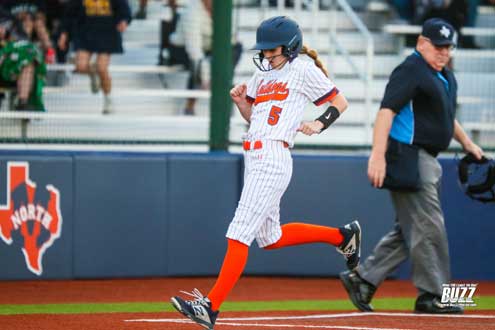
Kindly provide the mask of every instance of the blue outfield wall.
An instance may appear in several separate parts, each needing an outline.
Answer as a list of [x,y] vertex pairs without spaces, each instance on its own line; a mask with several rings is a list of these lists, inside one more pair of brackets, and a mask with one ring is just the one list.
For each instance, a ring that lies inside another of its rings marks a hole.
[[[243,164],[241,155],[224,153],[198,154],[99,153],[79,152],[5,152],[0,153],[0,279],[54,279],[216,275],[220,269],[226,246],[225,233],[234,213],[242,188]],[[367,157],[361,156],[294,156],[294,169],[292,181],[281,203],[281,223],[297,221],[337,227],[358,218],[363,228],[363,257],[369,255],[377,241],[393,226],[394,216],[388,193],[371,187],[366,176]],[[495,258],[492,254],[492,240],[495,230],[495,204],[484,204],[468,199],[458,187],[455,160],[441,159],[444,171],[442,199],[449,238],[453,279],[495,280]],[[331,245],[315,244],[268,251],[260,249],[253,243],[245,274],[263,275],[335,276],[346,267],[344,261]],[[407,262],[394,273],[397,278],[409,278],[409,266]]]

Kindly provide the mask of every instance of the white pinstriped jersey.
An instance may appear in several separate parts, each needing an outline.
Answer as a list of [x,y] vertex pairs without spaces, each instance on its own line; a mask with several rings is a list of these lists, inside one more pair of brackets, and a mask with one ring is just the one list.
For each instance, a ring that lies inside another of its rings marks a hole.
[[247,84],[247,99],[252,105],[252,114],[250,120],[250,127],[245,138],[249,140],[277,140],[284,141],[293,146],[295,136],[301,123],[305,106],[310,102],[320,105],[333,99],[338,94],[338,90],[332,81],[324,75],[322,71],[312,62],[295,58],[292,62],[288,62],[279,70],[273,70],[266,72],[258,70]]
[[280,201],[289,184],[292,173],[292,159],[290,151],[281,141],[286,141],[291,147],[301,122],[305,106],[310,102],[320,105],[333,99],[339,92],[331,80],[326,77],[313,61],[306,61],[296,58],[290,63],[286,63],[282,69],[265,72],[257,71],[249,82],[246,99],[252,104],[252,112],[250,120],[250,127],[244,139],[251,141],[262,140],[262,148],[244,150],[245,167],[243,188],[236,212],[227,232],[226,237],[243,243],[249,246],[255,239],[260,247],[266,247],[278,241],[282,234],[280,223]]

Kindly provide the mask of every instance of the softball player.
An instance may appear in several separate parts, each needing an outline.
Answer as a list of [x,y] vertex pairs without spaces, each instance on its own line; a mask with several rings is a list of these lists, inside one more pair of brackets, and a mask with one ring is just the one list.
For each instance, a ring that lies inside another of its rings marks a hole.
[[[281,226],[279,220],[279,209],[281,197],[287,188],[292,174],[292,160],[289,148],[293,146],[297,131],[307,135],[318,134],[332,124],[347,107],[347,101],[330,79],[316,52],[302,44],[302,34],[296,22],[286,17],[278,16],[263,21],[257,30],[255,49],[261,51],[253,58],[258,70],[248,83],[235,86],[229,93],[244,119],[251,124],[243,143],[245,164],[244,185],[235,215],[227,231],[228,247],[217,282],[206,298],[196,289],[190,294],[195,300],[185,300],[176,296],[171,298],[172,305],[184,315],[204,327],[212,329],[218,315],[219,308],[243,272],[247,260],[249,247],[254,240],[264,249],[273,249],[302,244],[321,242],[333,245],[346,257],[348,269],[353,269],[358,265],[360,254],[361,229],[357,220],[339,229],[302,223],[291,223]],[[302,122],[303,109],[310,102],[320,105],[330,102],[328,109],[314,121]],[[298,58],[299,53],[307,54],[314,61],[304,61]]]

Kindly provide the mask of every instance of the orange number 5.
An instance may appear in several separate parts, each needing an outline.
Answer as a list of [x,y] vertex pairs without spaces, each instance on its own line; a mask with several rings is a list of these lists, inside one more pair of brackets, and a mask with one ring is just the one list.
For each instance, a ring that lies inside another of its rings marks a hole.
[[281,112],[282,112],[282,108],[276,106],[272,106],[272,108],[271,108],[268,120],[268,124],[273,126],[277,124],[279,120]]

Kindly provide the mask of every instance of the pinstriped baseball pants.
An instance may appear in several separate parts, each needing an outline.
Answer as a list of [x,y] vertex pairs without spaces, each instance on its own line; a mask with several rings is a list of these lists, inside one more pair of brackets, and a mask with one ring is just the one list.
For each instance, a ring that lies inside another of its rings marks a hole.
[[395,227],[379,241],[372,254],[359,266],[357,271],[363,279],[377,286],[403,262],[409,257],[412,265],[412,280],[420,294],[426,292],[441,296],[442,292],[442,284],[450,282],[450,264],[447,235],[439,197],[442,169],[437,159],[420,148],[419,159],[419,169],[421,180],[421,189],[417,192],[390,192],[397,217]]
[[244,151],[245,168],[244,173],[244,184],[240,199],[233,219],[229,226],[226,237],[239,241],[249,246],[256,239],[258,246],[263,247],[270,245],[278,241],[282,234],[280,224],[280,201],[289,184],[292,174],[292,157],[289,149],[285,147],[281,141],[264,140],[262,149]]

